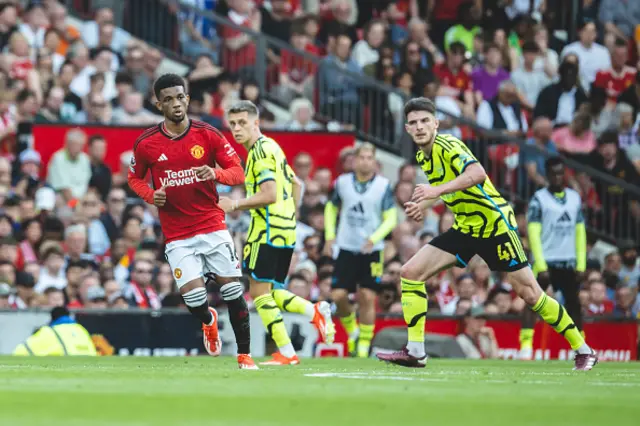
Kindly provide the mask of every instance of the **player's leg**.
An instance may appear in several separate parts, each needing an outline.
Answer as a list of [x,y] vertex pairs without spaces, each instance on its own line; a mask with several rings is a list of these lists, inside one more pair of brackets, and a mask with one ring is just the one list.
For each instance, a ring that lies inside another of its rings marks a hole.
[[165,253],[182,296],[191,314],[202,322],[204,347],[210,355],[215,356],[219,355],[221,350],[221,341],[218,333],[217,322],[217,312],[208,303],[206,287],[202,272],[203,268],[202,258],[194,253],[194,239],[176,241],[168,244]]
[[366,255],[362,255],[360,275],[360,287],[358,291],[358,309],[360,333],[358,338],[357,353],[357,357],[368,357],[372,340],[374,335],[375,319],[376,314],[375,309],[375,302],[379,285],[383,270],[383,253],[380,251]]
[[423,367],[426,363],[426,354],[424,346],[425,323],[428,303],[425,282],[433,275],[458,263],[465,265],[469,258],[463,235],[456,231],[450,230],[435,238],[428,244],[424,246],[401,268],[401,299],[404,318],[408,328],[408,342],[405,350],[391,354],[378,354],[379,359],[405,366],[414,367]]
[[573,350],[577,352],[575,369],[584,370],[589,370],[598,362],[595,354],[585,341],[572,319],[555,299],[546,295],[536,280],[529,265],[518,235],[514,231],[510,231],[497,237],[497,242],[497,257],[486,262],[491,266],[492,264],[507,272],[507,279],[513,286],[515,291],[524,301],[535,312],[557,332],[565,337]]
[[[533,347],[534,329],[538,316],[531,308],[527,306],[522,313],[521,321],[520,340],[520,349],[519,358],[522,360],[529,360],[533,359]],[[551,271],[547,271],[542,274],[538,282],[542,290],[546,291],[551,281],[550,279]]]
[[231,235],[225,230],[202,236],[198,250],[203,257],[204,271],[213,278],[228,309],[229,319],[236,339],[238,362],[241,369],[257,369],[250,356],[250,319],[248,306],[244,297],[244,286],[241,281],[241,274],[240,261],[236,253]]
[[[287,312],[296,313],[306,316],[314,325],[320,334],[324,342],[332,344],[335,334],[335,329],[331,317],[331,306],[326,302],[319,302],[315,304],[288,291],[281,286],[274,285],[272,291],[272,295],[276,303],[280,309]],[[278,249],[277,269],[275,277],[275,281],[284,283],[288,274],[293,253],[293,249],[287,248]]]
[[335,263],[334,272],[334,276],[332,284],[332,300],[336,306],[336,315],[339,319],[348,337],[348,350],[350,354],[355,354],[356,350],[356,344],[359,334],[359,329],[354,309],[348,295],[356,292],[356,284],[358,280],[358,270],[355,266],[356,258],[354,253],[341,249]]
[[250,293],[257,311],[265,328],[279,349],[279,353],[274,354],[273,360],[267,362],[267,365],[299,364],[298,359],[283,321],[281,310],[276,303],[271,292],[275,279],[277,263],[277,253],[274,248],[265,244],[255,243],[248,243],[244,249],[243,255],[245,267],[250,276]]
[[577,328],[581,331],[583,330],[582,311],[579,299],[580,282],[578,280],[578,273],[573,269],[568,268],[557,271],[557,279],[553,276],[552,281],[562,293],[564,298],[564,305],[568,314],[572,317]]
[[357,347],[357,357],[367,358],[369,355],[371,343],[374,335],[375,319],[375,302],[377,295],[375,291],[369,288],[362,287],[358,289],[358,305],[359,333]]

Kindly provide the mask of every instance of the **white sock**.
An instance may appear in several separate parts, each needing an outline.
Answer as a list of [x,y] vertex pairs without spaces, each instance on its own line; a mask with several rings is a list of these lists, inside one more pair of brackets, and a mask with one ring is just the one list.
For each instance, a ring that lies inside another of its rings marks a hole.
[[304,315],[308,317],[308,318],[312,320],[313,319],[315,315],[315,311],[314,304],[310,303],[305,304],[305,310]]
[[426,355],[423,342],[408,342],[406,346],[409,353],[411,355],[417,358],[422,358]]
[[280,353],[285,356],[285,357],[290,358],[296,355],[295,351],[291,343],[279,348]]
[[580,354],[590,354],[593,352],[591,348],[585,343],[584,343],[577,349],[577,353]]

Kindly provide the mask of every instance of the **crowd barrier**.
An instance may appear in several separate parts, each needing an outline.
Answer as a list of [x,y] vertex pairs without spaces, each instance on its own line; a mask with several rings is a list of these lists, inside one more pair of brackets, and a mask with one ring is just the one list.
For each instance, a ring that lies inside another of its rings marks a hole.
[[[120,158],[122,153],[132,150],[136,140],[146,128],[136,127],[102,126],[95,125],[83,126],[77,126],[50,124],[35,124],[33,128],[34,147],[42,156],[41,176],[46,176],[47,171],[46,166],[55,152],[64,147],[65,134],[72,129],[82,129],[89,137],[95,135],[102,135],[107,142],[107,152],[105,161],[114,173],[121,169]],[[291,163],[296,155],[302,151],[311,154],[316,167],[327,167],[334,170],[338,162],[340,152],[343,148],[353,146],[355,142],[355,136],[349,133],[270,131],[265,134],[275,139],[282,147]],[[225,130],[221,132],[234,147],[242,159],[246,158],[246,150],[235,142],[229,132]]]
[[[112,347],[114,355],[127,356],[192,356],[205,354],[200,326],[190,314],[177,310],[148,311],[142,310],[126,311],[79,311],[75,313],[76,320],[92,334],[102,336],[101,342]],[[588,343],[598,350],[603,361],[628,361],[637,359],[638,325],[634,320],[624,321],[595,320],[584,325]],[[347,337],[341,325],[337,324],[336,342],[331,345],[318,343],[318,334],[306,317],[295,314],[283,313],[284,320],[295,348],[301,357],[341,357],[347,355],[346,346]],[[37,328],[47,323],[50,314],[42,312],[6,312],[0,312],[0,355],[9,354]],[[545,324],[538,322],[534,340],[534,358],[543,360],[570,359],[573,355],[563,338]],[[488,320],[487,325],[494,329],[500,351],[500,357],[506,359],[516,358],[518,350],[519,321],[515,319]],[[257,357],[268,355],[273,348],[258,315],[251,315],[252,354]],[[462,332],[460,319],[440,316],[429,316],[427,323],[427,333],[454,336]],[[220,312],[219,321],[220,334],[223,342],[223,355],[233,355],[235,348],[235,338],[226,312]],[[397,317],[386,317],[376,320],[376,332],[390,328],[405,329],[404,319]]]

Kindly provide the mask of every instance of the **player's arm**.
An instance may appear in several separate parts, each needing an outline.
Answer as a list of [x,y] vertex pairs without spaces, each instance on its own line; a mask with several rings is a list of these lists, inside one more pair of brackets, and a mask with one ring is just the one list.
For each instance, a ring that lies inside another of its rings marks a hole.
[[585,272],[586,268],[587,258],[587,241],[586,228],[583,214],[581,206],[582,203],[580,203],[577,222],[576,223],[575,237],[576,255],[576,271],[581,273]]
[[236,200],[231,206],[231,210],[246,210],[263,208],[277,201],[276,166],[276,161],[274,156],[268,152],[264,153],[258,159],[255,152],[253,154],[253,170],[251,171],[257,178],[257,184],[260,190],[246,199]]
[[373,234],[369,238],[369,242],[372,246],[382,240],[393,230],[397,223],[397,211],[395,207],[393,192],[390,186],[387,186],[382,202],[382,217],[383,221]]
[[530,202],[527,214],[529,243],[534,259],[533,271],[537,274],[547,271],[548,269],[544,256],[543,251],[541,238],[542,232],[542,209],[539,200],[534,196]]
[[[448,182],[438,186],[418,185],[414,191],[412,199],[416,203],[437,198],[444,195],[467,189],[476,185],[482,184],[486,180],[487,175],[484,169],[472,155],[458,145],[454,145],[454,147],[447,152],[445,160],[449,160],[453,169],[459,174],[456,178]],[[457,143],[462,145],[462,142]]]
[[144,148],[139,140],[134,146],[133,153],[129,167],[128,178],[128,183],[131,189],[142,199],[149,204],[154,204],[154,190],[149,185],[145,178],[149,167],[148,163],[144,154]]
[[325,241],[329,243],[335,240],[337,231],[337,220],[339,211],[341,204],[341,198],[337,187],[334,184],[334,189],[332,193],[331,197],[327,202],[325,206],[324,214],[325,224]]
[[215,181],[225,185],[232,186],[243,184],[245,179],[244,171],[240,163],[240,159],[235,150],[222,134],[216,130],[207,129],[210,145],[213,151],[215,163],[221,166],[221,169],[215,169],[208,165],[193,168],[196,174],[199,179],[215,180]]
[[292,195],[297,212],[301,202],[303,194],[303,184],[302,180],[298,178],[292,168],[287,164],[286,167],[286,173],[291,177],[293,189],[292,191]]

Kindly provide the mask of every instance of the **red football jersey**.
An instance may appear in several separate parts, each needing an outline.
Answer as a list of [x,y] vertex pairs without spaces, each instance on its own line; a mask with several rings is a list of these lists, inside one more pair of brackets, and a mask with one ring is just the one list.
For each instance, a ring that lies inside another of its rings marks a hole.
[[472,89],[472,82],[471,78],[463,69],[459,69],[457,73],[454,74],[445,63],[441,63],[434,66],[433,72],[440,82],[442,86],[458,89],[459,93],[461,93]]
[[[203,122],[192,120],[183,135],[173,137],[165,132],[163,122],[147,130],[136,141],[129,174],[130,182],[133,189],[136,181],[144,179],[149,170],[154,188],[166,187],[166,204],[158,209],[160,222],[167,242],[189,238],[198,235],[226,229],[224,211],[216,204],[219,198],[214,180],[199,180],[191,168],[206,165],[213,167],[219,165],[224,169],[237,167],[239,172],[234,174],[234,181],[224,182],[222,170],[216,170],[216,181],[226,184],[237,185],[243,182],[244,176],[237,153],[222,134],[215,128]],[[142,194],[136,190],[147,202],[153,203],[153,191]],[[243,176],[237,178],[238,173]]]
[[605,89],[610,101],[616,102],[619,95],[635,82],[636,74],[636,69],[628,66],[625,66],[619,74],[610,69],[598,71],[593,86]]

